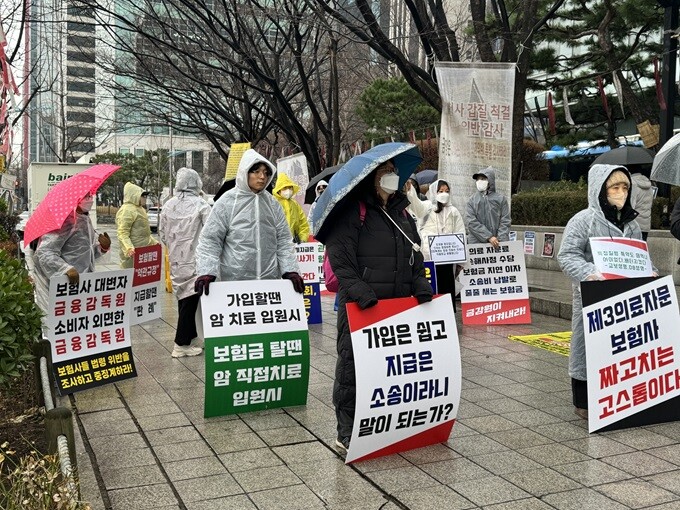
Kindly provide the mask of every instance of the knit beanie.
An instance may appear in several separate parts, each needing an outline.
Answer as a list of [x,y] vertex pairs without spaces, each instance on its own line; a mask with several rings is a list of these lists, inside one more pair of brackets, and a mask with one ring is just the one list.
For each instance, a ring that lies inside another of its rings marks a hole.
[[606,189],[607,189],[617,184],[624,183],[630,186],[630,181],[627,175],[623,171],[619,170],[614,170],[609,176],[606,182]]

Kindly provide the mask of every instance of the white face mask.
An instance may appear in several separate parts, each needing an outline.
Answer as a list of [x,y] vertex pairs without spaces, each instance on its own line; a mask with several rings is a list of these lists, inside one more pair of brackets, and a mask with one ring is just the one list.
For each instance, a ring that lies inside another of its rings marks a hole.
[[293,195],[293,191],[288,189],[284,190],[283,189],[280,193],[283,198],[286,199],[290,199]]
[[94,201],[94,197],[87,197],[89,198],[85,198],[80,202],[79,206],[81,210],[85,212],[89,212],[91,209],[93,205]]
[[443,204],[447,204],[449,200],[450,195],[446,192],[441,192],[436,195],[436,201]]
[[487,190],[488,188],[488,180],[483,180],[481,179],[476,181],[476,186],[478,191],[483,192]]
[[609,204],[616,207],[619,211],[622,209],[627,199],[628,193],[624,192],[619,192],[621,193],[616,193],[608,194],[607,199]]
[[389,194],[393,193],[399,189],[399,175],[395,173],[389,173],[383,175],[380,179],[379,184],[380,188],[385,192]]

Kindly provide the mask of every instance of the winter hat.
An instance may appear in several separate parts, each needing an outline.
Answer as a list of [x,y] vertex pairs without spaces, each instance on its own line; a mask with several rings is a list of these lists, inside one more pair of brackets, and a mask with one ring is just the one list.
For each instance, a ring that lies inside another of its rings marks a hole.
[[627,175],[623,171],[619,170],[614,170],[609,176],[606,182],[606,189],[618,184],[622,183],[626,184],[630,187],[630,181]]

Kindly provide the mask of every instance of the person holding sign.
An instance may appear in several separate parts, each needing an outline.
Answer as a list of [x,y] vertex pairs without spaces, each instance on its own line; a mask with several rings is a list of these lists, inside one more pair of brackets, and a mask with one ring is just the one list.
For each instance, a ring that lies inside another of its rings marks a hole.
[[264,190],[271,182],[276,171],[274,165],[254,150],[249,148],[244,154],[238,166],[235,187],[226,192],[215,204],[204,228],[200,235],[196,252],[196,271],[198,275],[195,284],[195,291],[200,295],[204,292],[208,296],[210,283],[216,281],[236,281],[285,278],[291,280],[296,291],[304,293],[304,282],[300,275],[291,234],[283,209],[274,197]]
[[119,254],[122,268],[133,268],[135,248],[151,246],[159,243],[152,237],[147,213],[145,209],[148,192],[131,182],[127,182],[124,187],[124,201],[116,216],[117,237],[120,244]]
[[587,280],[600,280],[605,279],[593,262],[593,256],[589,241],[593,237],[624,237],[641,240],[642,232],[636,220],[637,212],[632,208],[630,195],[631,179],[628,170],[622,166],[596,164],[591,167],[588,174],[588,209],[579,212],[570,219],[565,228],[563,238],[558,255],[558,260],[564,273],[572,278],[573,296],[572,333],[570,349],[569,372],[572,379],[572,390],[575,413],[583,419],[587,419],[588,415],[586,357],[580,282]]
[[194,290],[196,276],[195,249],[200,234],[212,210],[207,202],[200,196],[202,181],[195,170],[188,168],[180,168],[177,173],[173,198],[167,201],[160,214],[158,230],[161,241],[168,247],[172,286],[178,302],[178,318],[173,350],[171,356],[175,358],[187,356],[195,356],[201,354],[202,350],[198,342],[195,316],[200,297]]
[[468,199],[465,218],[468,228],[468,244],[485,243],[490,243],[494,248],[498,248],[500,242],[509,240],[509,231],[511,223],[510,211],[507,198],[495,191],[495,170],[489,167],[484,170],[474,174],[473,178],[476,182],[477,191]]
[[[422,242],[422,252],[425,260],[431,260],[429,237],[444,234],[465,233],[465,225],[462,216],[456,207],[450,203],[450,188],[446,181],[439,179],[431,183],[426,196],[428,200],[423,202],[418,198],[415,188],[407,185],[407,197],[410,203],[410,209],[420,221],[421,226],[419,232]],[[437,289],[439,293],[455,293],[455,277],[462,267],[454,264],[438,264],[436,273]]]
[[307,219],[301,206],[292,197],[300,190],[299,186],[294,182],[283,172],[279,172],[277,178],[273,191],[273,195],[282,207],[294,241],[297,244],[308,241],[310,231]]
[[361,309],[372,307],[381,299],[415,296],[420,304],[432,300],[432,287],[426,279],[416,226],[412,218],[405,210],[408,205],[406,197],[399,190],[399,178],[392,160],[387,160],[367,175],[347,197],[343,207],[338,213],[325,239],[327,251],[333,271],[339,283],[339,290],[337,350],[338,354],[333,393],[333,401],[336,410],[337,432],[336,446],[345,452],[348,448],[353,428],[356,398],[356,390],[354,358],[346,306],[348,302],[356,302]]

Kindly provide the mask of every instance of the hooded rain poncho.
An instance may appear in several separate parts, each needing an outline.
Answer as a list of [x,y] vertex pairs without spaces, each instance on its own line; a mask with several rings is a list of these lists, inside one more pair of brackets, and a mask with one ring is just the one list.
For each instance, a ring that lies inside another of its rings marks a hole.
[[299,186],[294,182],[283,172],[279,172],[277,178],[273,191],[273,195],[282,207],[293,238],[299,242],[307,242],[310,234],[309,224],[302,208],[293,198],[287,199],[281,196],[280,192],[286,187],[293,187],[293,196],[299,192]]
[[318,186],[328,186],[328,182],[324,180],[321,180],[317,182],[315,190],[316,197],[309,210],[307,217],[308,223],[310,227],[310,231],[313,231],[312,220],[314,210],[316,206],[318,200],[321,194],[318,190]]
[[496,237],[500,242],[509,241],[509,233],[511,221],[508,199],[495,191],[495,171],[490,167],[476,173],[485,175],[489,183],[486,192],[475,192],[468,200],[465,217],[468,229],[468,243],[487,243],[491,237]]
[[118,211],[116,215],[117,236],[120,246],[119,254],[122,268],[133,268],[134,257],[127,257],[127,252],[132,248],[136,248],[150,246],[158,243],[151,235],[150,227],[146,210],[140,204],[141,197],[144,190],[140,187],[128,181],[124,187],[124,203]]
[[212,207],[199,195],[202,187],[202,182],[197,172],[189,168],[180,168],[177,173],[177,178],[173,197],[165,203],[160,214],[158,231],[161,241],[167,246],[170,263],[170,271],[173,288],[178,301],[194,294],[194,284],[196,277],[195,251],[201,231],[206,223]]
[[596,164],[591,167],[588,174],[588,208],[577,213],[567,223],[558,255],[558,260],[564,273],[572,279],[573,297],[572,330],[569,364],[569,373],[572,378],[583,381],[587,380],[585,347],[580,282],[589,279],[600,279],[601,277],[593,262],[593,258],[589,241],[590,237],[625,237],[635,239],[642,239],[640,227],[634,219],[637,214],[630,206],[630,193],[622,210],[623,231],[605,217],[600,198],[604,188],[607,179],[614,170],[621,170],[630,178],[629,172],[623,167],[612,165],[604,165]]
[[238,167],[235,187],[227,192],[214,204],[212,212],[200,236],[196,254],[197,275],[212,275],[223,281],[232,281],[266,279],[277,279],[287,272],[299,272],[290,231],[282,208],[274,197],[265,190],[255,194],[248,185],[248,171],[255,163],[263,163],[271,168],[272,174],[267,186],[274,177],[276,169],[270,162],[254,150],[250,149],[244,153]]

